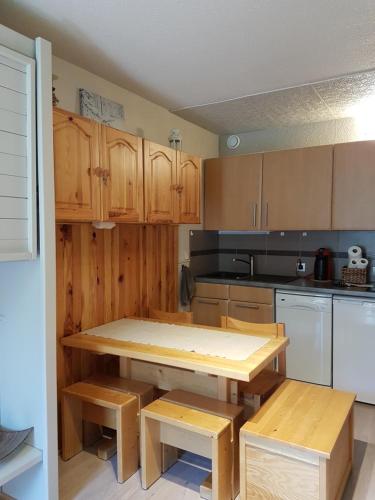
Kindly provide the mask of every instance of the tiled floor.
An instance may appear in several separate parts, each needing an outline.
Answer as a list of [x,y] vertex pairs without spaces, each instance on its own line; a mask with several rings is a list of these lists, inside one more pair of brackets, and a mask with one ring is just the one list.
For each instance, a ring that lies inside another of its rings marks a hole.
[[[60,462],[60,500],[67,500],[77,499],[84,500],[127,500],[131,499],[135,500],[152,498],[154,500],[182,500],[199,499],[199,486],[207,474],[205,470],[188,464],[179,462],[173,467],[147,491],[141,489],[139,472],[122,485],[116,482],[114,470],[116,463],[114,458],[112,462],[103,462],[85,451],[67,462]],[[353,472],[350,478],[342,500],[375,500],[375,406],[356,404],[354,431],[355,443]],[[200,465],[206,466],[204,460]]]

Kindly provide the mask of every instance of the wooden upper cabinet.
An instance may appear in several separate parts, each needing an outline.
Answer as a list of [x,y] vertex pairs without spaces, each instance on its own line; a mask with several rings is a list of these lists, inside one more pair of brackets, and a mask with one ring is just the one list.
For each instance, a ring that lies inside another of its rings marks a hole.
[[259,230],[261,218],[261,202],[262,154],[252,154],[248,155],[206,160],[204,168],[205,186],[205,204],[204,227],[210,230]]
[[375,230],[375,197],[374,193],[375,179],[375,141],[364,141],[334,145],[333,193],[332,222],[332,229],[337,230]]
[[326,230],[331,229],[332,166],[333,162],[333,146],[324,146],[320,147],[305,148],[264,153],[263,168],[262,213],[262,227],[266,230]]
[[145,187],[145,204],[146,218],[147,222],[158,223],[167,223],[178,222],[177,199],[177,179],[176,156],[176,150],[144,140],[143,144],[144,148],[144,165]]
[[102,144],[101,155],[102,181],[103,219],[107,221],[130,222],[138,222],[143,221],[143,170],[142,147],[142,139],[138,137],[110,127],[102,126]]
[[201,174],[201,159],[183,152],[177,152],[177,173],[178,215],[178,222],[183,223],[194,224],[200,222],[200,196]]
[[100,218],[100,179],[96,174],[99,163],[99,125],[92,121],[59,109],[54,109],[53,119],[54,133],[54,158],[56,214],[57,220],[94,220]]

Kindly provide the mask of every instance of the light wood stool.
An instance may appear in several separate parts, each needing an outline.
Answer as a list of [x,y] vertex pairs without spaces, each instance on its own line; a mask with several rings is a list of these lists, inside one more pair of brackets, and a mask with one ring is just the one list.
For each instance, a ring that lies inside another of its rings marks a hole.
[[230,423],[227,419],[161,400],[157,400],[141,410],[141,468],[142,488],[147,489],[162,475],[162,443],[210,458],[212,462],[212,500],[231,500],[231,482],[232,460],[231,429]]
[[138,401],[135,396],[82,382],[78,382],[62,390],[62,459],[67,460],[82,451],[82,424],[84,420],[115,429],[117,433],[117,475],[118,482],[123,482],[137,471],[139,458],[137,439],[137,423]]
[[[228,419],[231,426],[232,460],[232,498],[235,499],[239,492],[239,431],[243,421],[243,407],[228,403],[204,396],[181,390],[172,390],[159,399],[197,410],[213,415]],[[178,450],[169,446],[163,445],[163,462],[162,464],[163,472],[169,468],[177,459]],[[201,498],[210,498],[210,492],[212,488],[212,476],[210,474],[201,487]]]
[[101,374],[96,374],[85,380],[85,382],[117,391],[136,396],[138,401],[138,406],[139,412],[145,406],[152,402],[154,398],[154,386],[148,383],[129,379]]
[[267,401],[253,418],[242,427],[240,433],[240,464],[241,500],[257,498],[285,500],[290,499],[319,500],[340,500],[352,465],[353,433],[353,405],[356,395],[316,385],[287,380],[279,388]]

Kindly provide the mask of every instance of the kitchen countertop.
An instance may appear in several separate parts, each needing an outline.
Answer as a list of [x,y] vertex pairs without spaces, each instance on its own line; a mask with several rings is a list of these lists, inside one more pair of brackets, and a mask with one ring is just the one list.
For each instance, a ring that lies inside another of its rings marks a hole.
[[365,289],[354,287],[345,287],[345,288],[338,286],[333,283],[318,283],[308,279],[298,278],[294,279],[291,277],[289,282],[285,282],[284,279],[277,280],[276,276],[274,280],[261,281],[241,279],[232,279],[217,277],[208,274],[206,275],[200,275],[195,277],[195,281],[203,283],[224,284],[243,286],[269,288],[288,291],[315,293],[330,295],[340,295],[375,299],[375,288]]

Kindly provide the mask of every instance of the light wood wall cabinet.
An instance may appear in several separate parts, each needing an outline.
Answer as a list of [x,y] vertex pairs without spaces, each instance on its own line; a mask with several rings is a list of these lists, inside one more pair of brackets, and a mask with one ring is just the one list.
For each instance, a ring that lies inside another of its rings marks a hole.
[[56,219],[63,221],[89,221],[98,220],[128,222],[143,222],[143,184],[142,139],[126,133],[100,124],[69,112],[54,108],[54,156],[56,211]]
[[103,220],[125,222],[139,222],[144,220],[143,207],[143,170],[142,147],[142,139],[138,137],[110,127],[102,126],[101,131],[102,138],[101,159],[101,163],[103,170],[101,173],[102,211],[102,216]]
[[262,227],[266,230],[331,230],[332,165],[333,161],[333,146],[322,146],[264,153],[263,166],[262,211]]
[[147,222],[156,223],[200,223],[200,194],[201,160],[197,157],[163,146],[144,140],[144,164],[145,186],[145,206]]
[[259,230],[261,218],[261,190],[262,168],[262,153],[242,156],[205,160],[205,209],[204,228],[210,230]]
[[55,176],[56,218],[59,221],[92,221],[96,220],[117,222],[184,223],[192,224],[200,222],[200,203],[201,159],[195,156],[153,143],[130,134],[95,122],[75,114],[54,107],[54,154]]
[[98,171],[100,163],[99,154],[99,134],[100,126],[92,121],[58,109],[54,109],[53,117],[54,127],[54,156],[56,215],[57,220],[99,220],[101,216],[100,197],[100,179]]
[[177,154],[177,172],[178,216],[178,222],[180,223],[195,224],[200,222],[200,211],[201,205],[200,201],[201,179],[201,159],[183,152],[178,151]]
[[357,142],[335,145],[334,150],[333,187],[332,229],[337,230],[375,230],[375,198],[374,194],[375,178],[375,141],[364,141],[362,142]]

